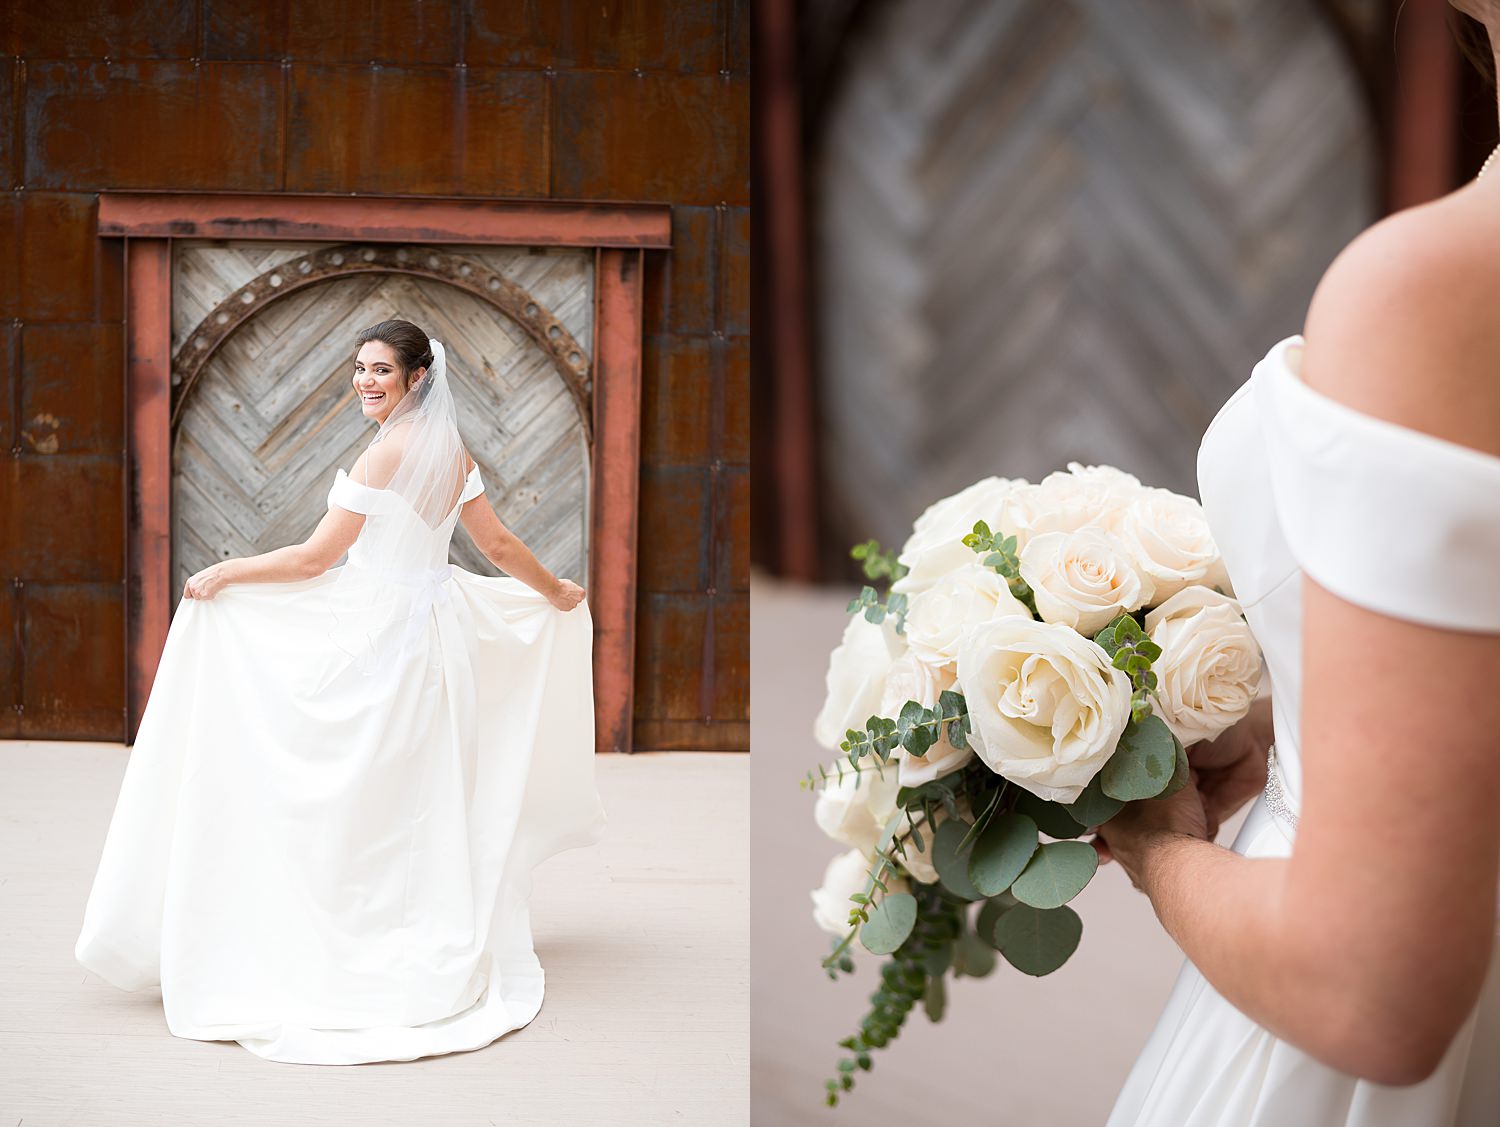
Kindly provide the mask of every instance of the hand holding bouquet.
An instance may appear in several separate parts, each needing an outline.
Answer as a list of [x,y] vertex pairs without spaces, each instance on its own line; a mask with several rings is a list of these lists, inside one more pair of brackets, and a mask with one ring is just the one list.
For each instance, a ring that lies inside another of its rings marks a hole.
[[889,1043],[919,998],[933,1021],[944,1011],[946,974],[984,976],[996,965],[996,951],[1024,974],[1044,975],[1062,966],[1079,944],[1083,922],[1068,904],[1087,884],[1099,864],[1095,846],[1077,839],[1133,802],[1171,795],[1189,781],[1186,745],[1216,737],[1248,713],[1257,691],[1262,662],[1198,503],[1109,467],[1074,465],[1037,483],[990,477],[927,508],[896,558],[871,541],[853,550],[871,581],[890,580],[885,597],[868,585],[848,606],[853,615],[829,663],[826,700],[813,728],[818,743],[843,755],[803,781],[819,791],[815,817],[825,833],[849,848],[831,861],[813,900],[817,924],[837,937],[824,964],[831,978],[853,969],[853,944],[889,958],[859,1033],[839,1043],[851,1052],[827,1086],[830,1105],[870,1063],[869,1050]]

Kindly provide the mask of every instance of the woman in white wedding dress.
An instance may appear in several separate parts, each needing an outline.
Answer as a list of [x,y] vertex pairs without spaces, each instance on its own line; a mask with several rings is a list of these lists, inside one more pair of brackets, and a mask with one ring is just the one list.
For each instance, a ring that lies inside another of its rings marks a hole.
[[[1307,311],[1306,330],[1275,343],[1212,423],[1199,452],[1200,494],[1235,590],[1264,651],[1271,683],[1270,718],[1259,709],[1215,743],[1191,749],[1196,783],[1165,800],[1135,804],[1099,830],[1100,854],[1120,861],[1187,957],[1172,993],[1108,1120],[1109,1127],[1493,1127],[1500,1122],[1500,936],[1496,916],[1500,855],[1500,327],[1493,310],[1500,283],[1500,177],[1479,178],[1445,198],[1392,215],[1361,234],[1329,267]],[[1265,783],[1230,850],[1211,843],[1212,829]],[[1500,9],[1482,13],[1494,30]]]
[[[592,621],[581,587],[552,575],[497,518],[483,496],[483,481],[459,438],[443,347],[408,321],[385,321],[359,334],[352,381],[364,415],[380,427],[349,473],[337,470],[326,515],[308,541],[255,556],[218,561],[186,581],[126,770],[74,952],[85,968],[123,990],[160,986],[167,1028],[181,1038],[236,1041],[267,1060],[318,1065],[403,1060],[480,1047],[533,1019],[543,1002],[544,974],[533,948],[527,904],[533,866],[559,850],[597,842],[605,823],[593,775]],[[458,520],[506,577],[477,576],[445,562]]]

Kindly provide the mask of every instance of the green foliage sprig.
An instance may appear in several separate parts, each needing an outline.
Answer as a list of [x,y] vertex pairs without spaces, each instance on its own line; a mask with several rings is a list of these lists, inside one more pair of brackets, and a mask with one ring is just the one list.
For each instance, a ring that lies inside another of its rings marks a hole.
[[914,909],[911,930],[882,967],[880,987],[870,995],[871,1009],[861,1020],[859,1032],[837,1043],[852,1054],[838,1061],[838,1077],[826,1081],[826,1105],[836,1106],[840,1092],[853,1088],[855,1069],[867,1071],[873,1066],[869,1050],[887,1046],[897,1035],[917,1001],[922,1000],[930,1021],[940,1020],[945,1002],[943,975],[954,962],[955,947],[963,931],[965,903],[935,886],[914,884],[915,893],[908,895]]
[[864,586],[857,597],[851,600],[846,607],[847,613],[856,613],[862,609],[867,621],[880,625],[888,613],[895,618],[895,629],[898,634],[904,635],[904,624],[908,606],[908,599],[905,593],[898,592],[889,594],[883,603],[873,587]]
[[878,541],[872,538],[864,543],[852,547],[850,553],[852,558],[861,561],[865,577],[873,581],[888,578],[893,582],[909,573],[909,568],[897,561],[897,553],[893,551],[882,551]]
[[1144,721],[1153,711],[1149,696],[1155,693],[1159,679],[1150,666],[1162,655],[1161,647],[1147,636],[1142,625],[1132,615],[1122,614],[1097,634],[1094,640],[1110,655],[1112,665],[1128,674],[1132,684],[1131,715],[1136,724]]
[[985,521],[976,521],[971,532],[963,537],[962,542],[977,553],[984,553],[983,566],[993,568],[1005,579],[1012,594],[1028,608],[1034,618],[1039,617],[1033,592],[1028,583],[1021,577],[1017,549],[1017,539],[1014,535],[1005,537],[993,534]]

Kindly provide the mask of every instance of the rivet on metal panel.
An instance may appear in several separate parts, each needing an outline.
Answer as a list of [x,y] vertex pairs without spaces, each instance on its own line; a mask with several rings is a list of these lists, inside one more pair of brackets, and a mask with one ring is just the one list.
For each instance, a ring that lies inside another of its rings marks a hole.
[[721,77],[727,79],[731,76],[731,71],[724,69],[719,72]]
[[375,256],[375,250],[367,248],[360,253],[363,260],[368,262],[374,260]]
[[551,66],[549,66],[544,68],[543,73],[546,78],[550,79],[554,77],[556,72]]
[[634,76],[638,78],[644,77],[644,73],[641,68],[637,67],[633,71]]

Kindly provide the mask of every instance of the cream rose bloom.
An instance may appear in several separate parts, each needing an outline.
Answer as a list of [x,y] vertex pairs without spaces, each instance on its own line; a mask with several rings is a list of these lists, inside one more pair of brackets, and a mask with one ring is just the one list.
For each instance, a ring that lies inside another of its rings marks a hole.
[[1153,600],[1162,603],[1189,585],[1218,586],[1230,594],[1229,579],[1201,506],[1196,500],[1164,489],[1151,488],[1141,490],[1122,515],[1118,529],[1119,538],[1132,554],[1139,568],[1154,584]]
[[905,634],[910,653],[929,665],[938,668],[952,665],[956,660],[959,641],[964,631],[992,618],[1018,615],[1030,618],[1030,610],[1012,594],[1006,581],[993,569],[982,565],[977,555],[971,552],[969,562],[949,572],[929,587],[911,596],[905,622]]
[[[811,892],[814,919],[820,928],[835,935],[843,936],[849,930],[849,912],[854,906],[849,899],[852,894],[863,891],[867,883],[868,873],[873,862],[872,857],[856,847],[832,858],[825,869],[822,885]],[[889,888],[896,890],[898,885],[907,885],[901,879],[888,874],[881,879]]]
[[1015,535],[1020,549],[1037,535],[1050,532],[1072,532],[1089,527],[1112,529],[1143,486],[1136,477],[1109,466],[1086,466],[1072,461],[1066,471],[1053,472],[1036,484],[1015,489],[1008,499],[1001,526],[1006,535]]
[[1215,737],[1247,714],[1257,694],[1262,670],[1262,655],[1251,631],[1241,614],[1238,602],[1203,586],[1188,586],[1144,616],[1147,633],[1163,651],[1152,667],[1159,680],[1155,702],[1164,721],[1184,745]]
[[892,583],[891,591],[910,595],[931,585],[950,571],[976,559],[976,553],[961,542],[977,521],[984,520],[993,531],[1001,526],[1007,500],[1016,488],[1027,484],[1021,479],[1014,480],[991,476],[932,504],[918,517],[897,561],[909,569],[906,575]]
[[958,682],[966,698],[972,729],[969,739],[981,759],[997,773],[1043,799],[1073,803],[1113,753],[1130,716],[1131,685],[1123,672],[1112,667],[1103,649],[1068,626],[1011,616],[982,624],[966,635],[958,655]]
[[[914,700],[926,708],[934,708],[942,691],[956,687],[956,663],[938,667],[931,666],[909,650],[893,663],[888,674],[879,712],[883,716],[895,718],[908,700]],[[957,749],[943,736],[921,757],[910,756],[900,746],[894,751],[893,758],[898,766],[898,778],[901,786],[915,786],[962,768],[974,755],[972,748]]]
[[896,632],[893,618],[888,616],[879,624],[868,622],[862,611],[853,614],[847,624],[840,644],[831,653],[825,681],[826,691],[825,701],[814,722],[813,735],[819,746],[836,751],[849,728],[864,729],[867,719],[878,712],[887,673],[892,663],[906,648],[906,641]]
[[1153,581],[1143,573],[1126,544],[1102,529],[1089,527],[1070,533],[1056,532],[1042,533],[1029,541],[1019,555],[1020,574],[1032,589],[1039,615],[1046,622],[1066,625],[1090,637],[1120,615],[1137,609],[1149,602],[1155,593]]
[[872,853],[882,830],[896,808],[896,795],[900,784],[894,763],[877,768],[870,759],[864,759],[859,772],[846,767],[842,774],[830,774],[818,796],[814,811],[814,819],[819,828],[832,839]]

